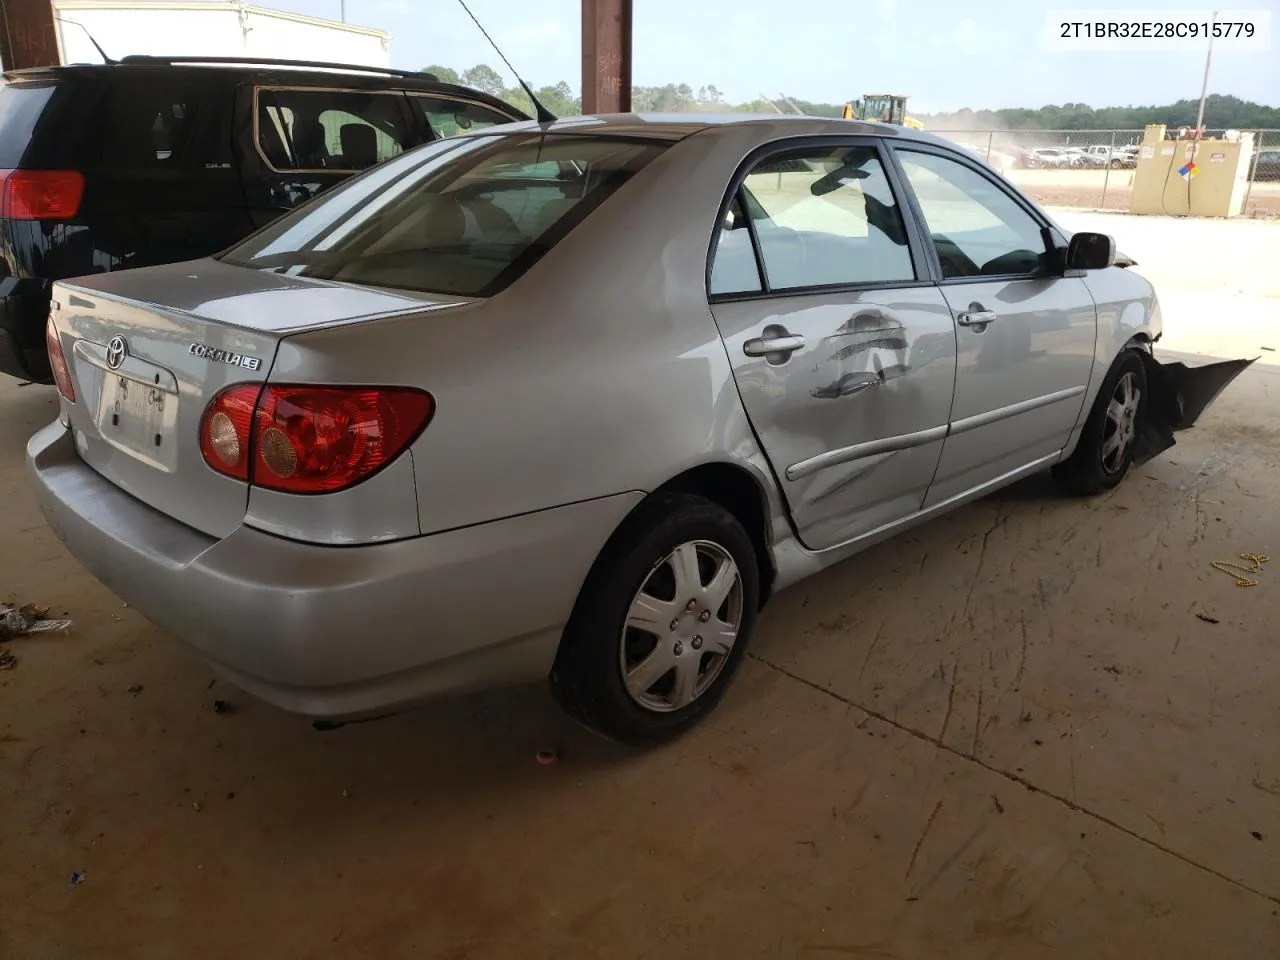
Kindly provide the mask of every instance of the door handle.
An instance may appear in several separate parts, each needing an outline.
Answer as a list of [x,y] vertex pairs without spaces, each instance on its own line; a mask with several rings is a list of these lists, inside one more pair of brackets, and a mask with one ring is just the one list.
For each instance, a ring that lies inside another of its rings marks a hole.
[[805,340],[803,336],[795,335],[760,337],[746,341],[743,345],[743,351],[747,356],[759,357],[782,354],[784,358],[805,345]]
[[958,323],[963,326],[975,326],[982,327],[996,320],[998,316],[995,312],[981,309],[975,310],[972,309],[960,314],[957,319]]

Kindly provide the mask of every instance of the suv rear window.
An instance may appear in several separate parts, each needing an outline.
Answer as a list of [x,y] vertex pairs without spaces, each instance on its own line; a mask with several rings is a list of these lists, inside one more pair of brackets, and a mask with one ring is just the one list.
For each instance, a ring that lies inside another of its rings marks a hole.
[[32,137],[36,125],[56,88],[56,84],[13,84],[0,82],[0,169],[12,169],[18,167]]
[[666,148],[666,144],[634,138],[533,134],[456,137],[435,142],[376,168],[276,222],[227,252],[222,259],[232,264],[342,282],[471,297],[491,296],[514,281],[599,205]]
[[271,167],[278,171],[301,170],[346,172],[359,171],[397,155],[417,141],[411,130],[403,95],[395,93],[296,88],[261,88],[256,91],[257,107],[256,135],[259,148]]

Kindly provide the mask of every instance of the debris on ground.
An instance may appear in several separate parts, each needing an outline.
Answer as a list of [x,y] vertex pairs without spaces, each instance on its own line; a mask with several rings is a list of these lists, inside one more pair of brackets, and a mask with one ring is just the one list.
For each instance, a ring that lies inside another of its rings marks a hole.
[[0,648],[0,670],[9,670],[14,668],[17,664],[17,658],[13,654],[6,650]]
[[31,634],[63,630],[71,626],[71,619],[48,619],[48,607],[39,607],[33,604],[28,604],[16,607],[8,605],[0,604],[0,641],[9,640]]
[[1263,835],[1258,831],[1251,831],[1251,834],[1254,839],[1259,841],[1263,839]]
[[87,876],[82,872],[72,872],[70,876],[70,885],[74,887],[83,883]]
[[545,748],[537,750],[536,759],[537,763],[541,765],[551,765],[557,762],[558,758],[558,753],[554,750]]
[[1107,672],[1111,673],[1114,675],[1120,675],[1122,671],[1118,666],[1114,665],[1109,665],[1102,668]]
[[127,692],[131,694],[136,695],[140,693],[145,687],[141,684],[133,684],[127,688]]
[[998,814],[1004,814],[1004,808],[997,795],[993,793],[992,795],[992,799],[995,809]]
[[203,804],[198,801],[194,801],[191,805],[193,810],[198,813],[203,810]]
[[1219,624],[1220,622],[1218,619],[1213,617],[1208,614],[1198,610],[1195,615],[1199,620],[1212,624]]
[[1258,585],[1259,581],[1252,575],[1261,571],[1264,564],[1268,562],[1270,558],[1265,555],[1249,553],[1241,553],[1238,558],[1249,563],[1247,567],[1233,561],[1211,561],[1210,564],[1213,568],[1234,578],[1238,587],[1250,587]]
[[213,711],[217,714],[228,714],[234,712],[235,707],[229,700],[219,699],[213,702]]

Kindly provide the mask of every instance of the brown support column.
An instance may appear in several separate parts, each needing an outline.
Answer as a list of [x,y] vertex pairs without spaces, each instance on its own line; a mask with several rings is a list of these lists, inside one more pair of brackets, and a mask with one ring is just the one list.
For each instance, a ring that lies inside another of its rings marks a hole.
[[584,114],[629,112],[631,108],[632,16],[632,0],[582,0],[582,101]]
[[51,0],[0,0],[0,60],[5,70],[57,65],[60,61]]

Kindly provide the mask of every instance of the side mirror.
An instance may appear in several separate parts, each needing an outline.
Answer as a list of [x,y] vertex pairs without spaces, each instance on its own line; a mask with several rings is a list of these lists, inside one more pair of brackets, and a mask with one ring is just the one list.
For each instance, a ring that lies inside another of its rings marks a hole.
[[1117,255],[1115,239],[1109,235],[1092,232],[1081,232],[1071,235],[1066,256],[1066,270],[1071,271],[1084,271],[1105,269],[1115,264]]

